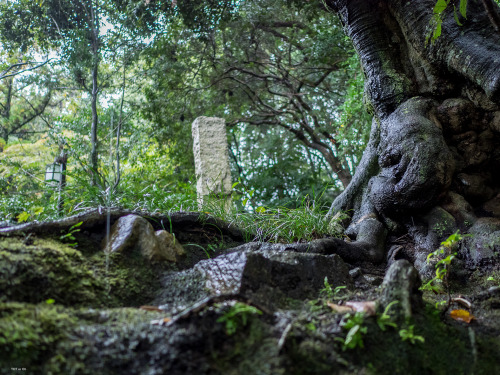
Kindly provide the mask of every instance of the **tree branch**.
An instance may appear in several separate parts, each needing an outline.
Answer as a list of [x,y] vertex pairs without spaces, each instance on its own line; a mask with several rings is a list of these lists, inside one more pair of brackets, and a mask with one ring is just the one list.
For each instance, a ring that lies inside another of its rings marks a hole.
[[20,63],[12,65],[7,69],[0,75],[0,79],[3,79],[21,74],[30,71],[32,71],[45,65],[52,60],[54,59],[52,57],[44,62],[40,63],[37,65],[33,67],[18,71],[14,73],[8,74],[7,73],[15,67],[18,66],[33,64],[33,62]]

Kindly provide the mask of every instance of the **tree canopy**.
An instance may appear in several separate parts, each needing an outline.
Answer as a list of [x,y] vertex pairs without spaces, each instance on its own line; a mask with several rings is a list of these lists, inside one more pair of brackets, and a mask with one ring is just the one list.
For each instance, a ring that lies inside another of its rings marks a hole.
[[[262,204],[292,204],[302,196],[331,197],[348,184],[366,144],[369,117],[362,104],[363,75],[354,52],[335,16],[314,7],[298,7],[283,1],[260,1],[256,4],[231,2],[89,1],[1,2],[1,38],[6,55],[5,70],[12,72],[12,56],[20,56],[19,75],[9,77],[15,86],[23,80],[37,81],[36,94],[23,121],[6,114],[25,110],[15,105],[11,111],[5,111],[3,133],[4,141],[27,125],[40,134],[45,130],[51,142],[66,150],[77,164],[67,172],[81,182],[89,174],[96,193],[109,187],[117,197],[130,190],[124,168],[141,150],[128,147],[134,143],[147,148],[150,142],[156,143],[155,149],[166,155],[175,173],[152,180],[177,191],[173,180],[183,184],[193,182],[193,163],[190,124],[199,115],[225,117],[228,127],[228,138],[234,181],[241,181],[238,188],[240,207],[254,209]],[[47,72],[59,72],[51,84],[41,80]],[[121,139],[120,149],[108,146],[112,139]],[[120,173],[122,188],[113,187]],[[140,188],[137,177],[129,176],[142,191],[149,183]],[[9,85],[3,79],[6,100]],[[34,68],[28,72],[20,71],[24,67]],[[50,109],[57,102],[59,111]],[[35,60],[45,65],[38,69]],[[100,197],[90,201],[103,202]]]

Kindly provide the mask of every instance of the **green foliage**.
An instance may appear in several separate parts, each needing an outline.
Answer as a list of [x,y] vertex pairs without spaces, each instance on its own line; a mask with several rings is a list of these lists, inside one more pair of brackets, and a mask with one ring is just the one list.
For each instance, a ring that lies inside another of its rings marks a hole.
[[29,220],[42,220],[57,215],[55,204],[56,200],[53,189],[45,185],[44,176],[46,165],[53,161],[54,149],[48,147],[46,139],[41,139],[33,143],[25,142],[17,142],[9,144],[0,155],[0,201],[0,221],[6,220],[22,222]]
[[401,329],[399,332],[400,338],[401,336],[402,341],[408,341],[413,345],[417,343],[417,342],[424,343],[425,343],[425,340],[423,336],[416,335],[414,332],[414,325],[410,325],[405,329]]
[[[245,228],[258,239],[291,242],[338,234],[322,219],[323,209],[340,190],[325,155],[303,143],[296,135],[302,114],[284,110],[269,123],[257,125],[265,109],[248,95],[250,88],[265,103],[276,109],[289,102],[290,96],[305,103],[294,103],[308,109],[302,119],[315,127],[315,134],[327,144],[331,155],[337,155],[345,170],[352,174],[366,144],[368,116],[362,106],[363,74],[350,42],[343,35],[339,21],[311,6],[292,7],[285,1],[258,0],[253,4],[205,1],[194,4],[183,0],[167,6],[158,2],[65,0],[34,2],[21,0],[14,2],[1,2],[0,36],[9,53],[0,62],[2,68],[56,47],[62,59],[51,62],[41,74],[31,73],[15,82],[29,84],[25,96],[34,107],[52,91],[46,113],[29,130],[48,129],[46,134],[31,136],[32,143],[6,144],[0,156],[0,221],[48,220],[58,217],[58,192],[44,185],[43,171],[62,147],[69,156],[66,186],[62,193],[62,216],[97,207],[119,207],[156,212],[197,210],[190,124],[199,115],[219,116],[227,118],[233,174],[240,182],[233,196],[236,207],[229,220]],[[98,116],[99,126],[97,130],[98,174],[94,181],[89,155],[93,151],[88,131],[94,115]],[[92,75],[96,63],[99,98],[95,112],[91,110]],[[11,121],[27,113],[30,106],[18,97]],[[212,202],[203,210],[223,218],[225,213]],[[288,79],[256,80],[250,77],[266,73]],[[117,125],[121,119],[120,147],[115,149]],[[273,26],[275,13],[282,15],[284,26]],[[152,43],[142,38],[160,30]],[[236,76],[245,73],[244,85],[236,84]],[[125,97],[123,109],[119,99],[123,87]],[[316,207],[307,207],[312,201],[304,196],[314,197]],[[22,158],[15,158],[15,149],[24,153]],[[102,30],[97,36],[91,29],[97,26]],[[93,11],[97,18],[93,19],[85,9]],[[56,82],[59,90],[49,91]],[[236,70],[227,71],[237,62]],[[139,53],[147,42],[148,48]],[[128,38],[140,34],[141,38]]]
[[80,223],[75,224],[69,228],[66,232],[66,233],[62,234],[59,238],[61,241],[67,243],[67,245],[73,247],[75,247],[79,244],[76,242],[72,242],[70,241],[75,241],[76,239],[74,236],[74,234],[80,231],[79,227],[84,223],[82,222],[78,222]]
[[392,301],[392,302],[388,304],[382,313],[383,314],[377,315],[377,316],[376,320],[379,327],[382,331],[385,331],[387,327],[390,327],[397,328],[397,324],[394,322],[392,317],[388,313],[391,307],[396,304],[400,302],[398,301]]
[[450,0],[437,0],[437,1],[433,9],[433,16],[431,20],[431,24],[432,30],[430,34],[426,37],[426,43],[428,43],[429,39],[434,43],[441,35],[442,25],[446,10],[451,3],[453,7],[453,14],[456,22],[459,26],[463,26],[462,25],[459,15],[464,19],[467,19],[467,0],[460,0],[458,10],[457,9],[455,4]]
[[357,312],[353,314],[348,313],[344,316],[341,325],[344,330],[348,331],[345,338],[339,337],[334,338],[338,341],[342,343],[342,350],[344,351],[348,349],[364,348],[363,337],[367,332],[367,328],[368,327],[364,326],[365,321],[365,317],[363,312]]
[[26,306],[18,303],[8,302],[10,303],[0,303],[0,348],[0,363],[21,364],[26,368],[30,364],[39,363],[45,360],[44,356],[54,350],[58,342],[66,338],[69,332],[70,328],[76,324],[76,318],[63,311],[60,307],[55,306],[51,304],[42,304],[37,306],[31,305]]
[[251,316],[262,315],[262,311],[253,306],[241,302],[237,302],[231,306],[227,312],[217,319],[217,322],[226,324],[225,325],[226,334],[230,336],[237,332],[241,328],[246,326]]
[[456,250],[460,241],[465,237],[470,235],[462,235],[457,231],[450,235],[446,240],[442,242],[440,247],[435,251],[427,255],[427,263],[435,263],[435,274],[436,276],[421,286],[421,290],[431,291],[435,293],[440,293],[441,291],[440,284],[444,284],[447,291],[449,292],[449,286],[448,279],[449,269],[453,260],[456,256]]
[[[335,226],[331,221],[325,217],[328,210],[327,207],[321,207],[307,197],[302,199],[298,208],[288,208],[284,207],[276,208],[266,208],[264,212],[251,214],[247,213],[235,213],[230,217],[225,218],[225,220],[250,233],[255,235],[254,240],[261,241],[290,243],[310,240],[323,237],[327,235],[339,237],[342,236],[341,226]],[[339,223],[343,220],[343,216],[337,216],[335,220]]]
[[[339,163],[346,172],[352,174],[366,144],[369,118],[362,105],[363,76],[353,48],[343,34],[340,22],[330,14],[311,9],[305,12],[282,1],[259,0],[251,3],[241,3],[236,17],[211,33],[207,38],[191,31],[180,22],[170,22],[161,38],[157,38],[146,54],[147,73],[153,77],[145,89],[146,100],[142,107],[142,116],[156,124],[156,135],[165,143],[175,139],[173,158],[180,159],[191,153],[190,124],[199,115],[225,117],[229,129],[230,155],[234,176],[238,177],[247,192],[254,191],[254,197],[246,202],[254,210],[261,206],[292,206],[299,196],[311,195],[328,185],[328,197],[338,193],[340,184],[334,178],[327,154],[339,158]],[[308,124],[317,140],[312,141],[309,134],[300,124]],[[280,14],[280,26],[275,26],[274,14]],[[318,152],[318,142],[325,145],[325,153]],[[299,107],[306,108],[305,112],[297,111]],[[296,134],[303,134],[305,142]]]
[[[343,351],[349,349],[364,348],[364,343],[363,338],[368,332],[368,328],[364,312],[357,312],[353,313],[347,313],[342,319],[341,325],[344,330],[348,331],[346,337],[338,337],[334,340],[341,342]],[[390,308],[399,302],[394,300],[393,302],[389,303],[381,314],[377,314],[376,319],[377,325],[381,331],[386,331],[388,326],[397,329],[397,325],[389,313]],[[413,326],[412,326],[405,330],[400,330],[400,334],[404,341],[409,339],[413,344],[415,340],[423,340],[422,336],[417,336],[413,334]]]
[[327,276],[326,278],[325,276],[324,283],[324,288],[320,290],[320,295],[324,298],[331,300],[339,299],[344,298],[343,296],[339,296],[339,295],[343,289],[346,289],[346,286],[338,286],[334,288],[333,289],[328,280]]
[[495,285],[500,286],[500,271],[494,271],[491,275],[487,277],[487,281],[493,282]]

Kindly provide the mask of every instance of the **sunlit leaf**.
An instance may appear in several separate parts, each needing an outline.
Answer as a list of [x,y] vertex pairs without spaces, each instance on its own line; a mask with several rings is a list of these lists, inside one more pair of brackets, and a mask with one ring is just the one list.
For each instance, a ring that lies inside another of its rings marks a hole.
[[440,14],[447,8],[449,0],[448,1],[444,0],[438,0],[435,5],[434,8],[433,12],[436,14]]
[[27,221],[30,217],[31,215],[25,211],[24,211],[17,216],[17,221],[20,223]]
[[462,321],[466,323],[470,323],[472,320],[476,319],[474,316],[467,311],[462,309],[455,309],[457,310],[452,310],[450,313],[450,317],[453,319],[458,321]]
[[42,213],[43,211],[44,213],[44,207],[35,207],[33,211],[33,214],[36,216]]

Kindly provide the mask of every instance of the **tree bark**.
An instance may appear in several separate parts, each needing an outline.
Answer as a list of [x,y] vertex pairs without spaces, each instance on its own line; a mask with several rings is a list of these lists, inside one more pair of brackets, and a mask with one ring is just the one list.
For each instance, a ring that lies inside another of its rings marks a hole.
[[[435,0],[404,1],[400,0],[329,0],[326,4],[339,14],[347,34],[352,40],[361,60],[366,78],[365,90],[374,113],[370,142],[349,186],[333,203],[332,210],[352,211],[352,218],[346,233],[355,240],[352,245],[365,249],[361,257],[373,261],[382,261],[386,253],[397,245],[396,238],[407,234],[413,241],[413,246],[403,256],[424,264],[427,253],[436,249],[441,241],[456,230],[477,233],[490,240],[490,251],[500,250],[500,178],[498,172],[500,165],[500,36],[490,19],[499,13],[499,7],[485,9],[482,0],[468,0],[467,20],[458,15],[461,26],[455,20],[452,7],[445,12],[441,36],[433,43],[428,42]],[[484,257],[469,249],[464,251],[464,259],[472,263],[484,261]]]

